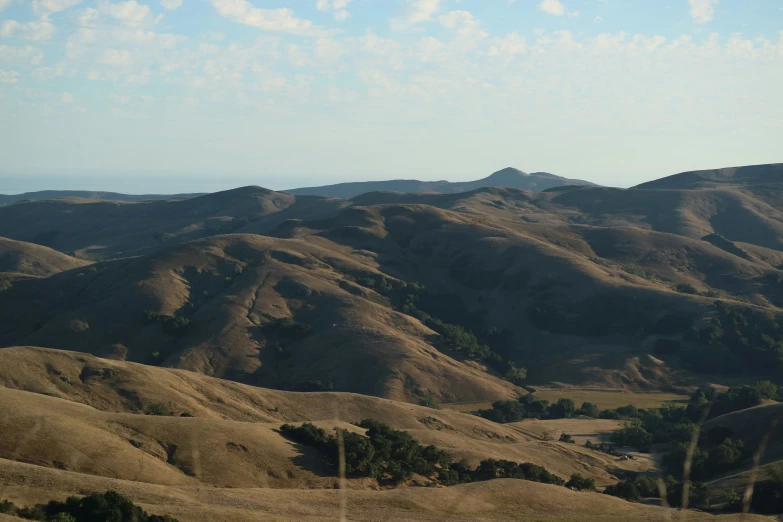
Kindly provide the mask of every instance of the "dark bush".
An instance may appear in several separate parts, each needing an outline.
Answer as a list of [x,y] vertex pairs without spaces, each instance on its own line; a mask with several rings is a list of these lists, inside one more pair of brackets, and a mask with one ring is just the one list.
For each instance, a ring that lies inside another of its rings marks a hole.
[[145,410],[145,414],[149,415],[158,416],[171,416],[172,414],[169,408],[165,404],[161,403],[153,403],[149,404]]
[[653,442],[653,436],[638,422],[634,422],[621,429],[616,431],[611,434],[611,441],[618,446],[627,446],[636,447],[643,450],[649,449]]
[[569,481],[564,486],[578,490],[588,490],[592,491],[596,489],[595,486],[595,480],[591,478],[586,478],[577,473],[576,473],[571,476]]
[[332,391],[334,388],[332,381],[327,381],[323,382],[318,380],[310,380],[297,384],[294,388],[295,391],[304,392],[317,392]]
[[48,520],[58,520],[56,517],[62,515],[70,515],[77,522],[178,522],[170,516],[149,515],[142,509],[121,495],[113,491],[102,494],[93,494],[82,498],[70,497],[64,502],[51,501],[46,507],[45,513]]
[[607,486],[604,491],[604,494],[606,494],[622,498],[628,501],[637,502],[642,499],[638,488],[634,482],[628,481],[622,481],[617,484]]
[[576,443],[571,435],[566,433],[562,433],[559,438],[559,442],[570,443]]
[[572,416],[576,409],[574,403],[571,399],[561,398],[554,404],[550,406],[549,411],[549,418],[557,419],[558,418],[567,418]]
[[692,294],[698,294],[698,290],[692,285],[687,283],[683,283],[676,285],[675,289],[679,292],[681,293]]
[[311,446],[320,447],[327,445],[329,442],[326,432],[322,429],[317,427],[311,423],[305,423],[300,426],[296,426],[288,424],[283,424],[280,429],[281,433],[288,438],[297,442]]
[[17,510],[17,506],[12,502],[5,499],[0,503],[0,514],[7,514],[11,515],[15,514]]
[[583,402],[582,406],[576,413],[595,418],[599,417],[600,413],[600,410],[597,405],[587,402]]
[[283,318],[275,321],[271,322],[264,326],[265,331],[277,334],[279,337],[293,341],[304,339],[312,333],[312,326],[305,324],[296,322],[291,318]]
[[422,398],[418,401],[418,405],[434,409],[440,409],[440,407],[436,400],[431,396],[427,396]]

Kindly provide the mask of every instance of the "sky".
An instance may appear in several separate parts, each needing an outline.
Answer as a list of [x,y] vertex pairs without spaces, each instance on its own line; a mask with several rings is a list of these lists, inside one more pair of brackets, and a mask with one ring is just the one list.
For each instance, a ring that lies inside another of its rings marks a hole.
[[346,181],[389,179],[476,180],[509,165],[527,172],[543,171],[611,186],[626,187],[681,171],[783,161],[783,3],[779,0],[150,0],[0,0],[0,194],[47,189],[87,189],[139,193],[203,192],[251,184],[281,189]]

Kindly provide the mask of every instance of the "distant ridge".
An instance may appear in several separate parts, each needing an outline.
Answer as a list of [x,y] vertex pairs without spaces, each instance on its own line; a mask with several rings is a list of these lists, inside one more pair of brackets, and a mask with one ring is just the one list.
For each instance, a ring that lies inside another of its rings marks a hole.
[[688,189],[714,187],[722,185],[744,186],[757,185],[779,184],[783,183],[783,163],[777,163],[704,170],[684,172],[637,185],[634,189]]
[[190,194],[158,195],[131,195],[111,192],[93,191],[59,190],[46,190],[13,195],[4,195],[0,194],[0,206],[5,206],[24,201],[36,201],[67,198],[76,199],[94,199],[98,200],[130,202],[156,200],[181,199],[196,197],[203,194],[198,193]]
[[507,187],[536,192],[541,192],[547,189],[561,186],[572,185],[591,186],[595,184],[582,180],[570,179],[544,172],[527,173],[515,168],[507,167],[479,180],[464,182],[405,180],[395,180],[342,183],[331,185],[293,189],[283,191],[296,195],[313,195],[348,199],[370,192],[388,191],[401,192],[457,193],[470,191],[486,187]]

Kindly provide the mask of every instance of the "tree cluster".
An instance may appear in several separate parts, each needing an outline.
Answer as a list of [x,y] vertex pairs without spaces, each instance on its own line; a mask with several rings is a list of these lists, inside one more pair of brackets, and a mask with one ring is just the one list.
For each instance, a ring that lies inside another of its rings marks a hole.
[[51,501],[45,505],[30,507],[18,507],[6,500],[0,502],[0,513],[16,516],[24,519],[51,522],[176,522],[178,520],[167,515],[150,515],[123,496],[113,491],[109,491],[102,494],[95,493],[81,498],[75,497],[70,497],[63,502]]
[[415,441],[407,432],[392,429],[388,425],[374,420],[366,419],[357,425],[365,430],[365,436],[343,430],[332,435],[308,422],[298,426],[287,424],[281,426],[281,432],[291,440],[323,450],[326,463],[336,466],[338,462],[338,451],[339,437],[343,439],[346,471],[349,475],[364,476],[399,483],[409,480],[415,473],[447,485],[501,478],[513,478],[562,485],[566,482],[542,467],[533,464],[491,459],[484,460],[475,468],[471,468],[465,460],[454,462],[448,453],[433,446],[424,446]]

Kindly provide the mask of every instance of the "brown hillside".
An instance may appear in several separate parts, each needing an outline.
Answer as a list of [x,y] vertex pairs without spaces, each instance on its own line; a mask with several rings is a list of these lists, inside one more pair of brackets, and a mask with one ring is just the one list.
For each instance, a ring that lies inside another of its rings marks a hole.
[[86,265],[89,262],[71,257],[46,247],[30,243],[16,241],[0,237],[0,291],[10,287],[15,281],[39,277],[47,277],[57,273]]
[[[5,435],[0,443],[0,458],[110,477],[161,484],[188,484],[197,481],[219,486],[248,487],[330,487],[334,482],[333,472],[321,468],[309,450],[288,442],[276,430],[282,422],[312,421],[330,430],[336,426],[357,429],[349,424],[370,417],[409,432],[423,444],[433,444],[452,453],[455,459],[465,458],[474,465],[487,458],[534,462],[565,478],[576,472],[595,478],[600,485],[615,483],[614,473],[619,464],[612,457],[573,445],[542,441],[514,425],[499,425],[481,418],[448,410],[436,410],[367,396],[339,393],[292,393],[240,385],[188,372],[100,359],[70,352],[29,348],[1,349],[0,402],[6,414],[0,427]],[[140,414],[149,404],[165,404],[176,415],[186,411],[196,418],[156,417]],[[151,458],[152,465],[130,465]],[[352,487],[366,487],[366,481],[357,480]]]
[[758,165],[695,171],[686,172],[662,178],[636,186],[637,189],[690,189],[708,186],[729,185],[739,186],[744,185],[783,184],[783,164],[764,164]]
[[[504,479],[445,488],[409,488],[379,492],[367,491],[349,491],[345,494],[347,519],[364,522],[383,520],[426,522],[454,522],[482,520],[542,520],[564,522],[595,522],[608,520],[649,522],[670,521],[681,514],[669,509],[629,502],[608,495],[575,492],[560,487],[518,480]],[[4,495],[20,504],[44,503],[53,497],[61,498],[86,491],[113,489],[139,503],[149,512],[171,514],[183,522],[209,522],[228,520],[240,522],[255,522],[261,517],[281,522],[318,521],[331,521],[339,518],[341,493],[335,490],[228,489],[154,485],[79,474],[0,460],[0,483],[5,483]],[[736,515],[713,516],[690,510],[686,519],[693,521],[736,521]],[[744,519],[753,522],[769,519],[755,515],[747,515]]]
[[[276,388],[293,388],[309,381],[331,381],[338,390],[409,399],[428,394],[453,403],[505,398],[519,391],[474,363],[456,360],[433,347],[442,348],[442,339],[416,319],[390,308],[388,298],[357,282],[384,273],[389,279],[424,283],[428,293],[423,304],[431,315],[480,333],[494,327],[508,334],[497,350],[529,369],[532,382],[556,381],[654,389],[690,384],[672,365],[648,358],[654,338],[641,337],[629,328],[630,320],[651,323],[670,313],[704,313],[715,298],[675,293],[673,285],[690,281],[701,291],[721,290],[729,297],[768,305],[760,279],[772,268],[767,263],[739,258],[707,242],[626,227],[609,230],[584,226],[551,226],[494,219],[422,205],[379,205],[350,208],[325,221],[288,221],[276,231],[278,238],[239,234],[214,237],[184,244],[141,258],[105,263],[93,274],[64,273],[45,280],[20,283],[0,297],[0,308],[11,320],[0,326],[0,343],[7,346],[25,344],[71,349],[102,355],[119,354],[129,360],[190,369],[212,375]],[[270,333],[270,323],[287,317],[312,328],[312,334],[292,341]],[[177,332],[158,321],[144,321],[145,309],[167,317],[185,316],[191,324]],[[557,309],[565,318],[543,327],[530,319],[535,309]],[[654,277],[645,278],[628,271],[629,264],[641,263]]]
[[79,258],[100,260],[131,256],[158,250],[165,246],[217,234],[238,231],[247,226],[253,233],[266,230],[289,218],[317,218],[330,215],[347,203],[311,196],[294,196],[258,187],[245,187],[187,199],[161,201],[113,202],[86,199],[35,201],[0,207],[0,235],[48,246],[62,252],[72,252]]
[[[68,272],[43,280],[25,281],[2,293],[0,308],[7,319],[0,327],[0,342],[5,345],[26,344],[77,350],[97,354],[116,354],[129,360],[185,368],[212,375],[272,387],[294,387],[308,381],[331,381],[337,389],[393,398],[411,398],[428,393],[444,400],[491,400],[514,395],[518,390],[473,363],[460,362],[436,350],[431,343],[437,340],[433,332],[416,320],[392,310],[381,296],[354,283],[355,278],[377,274],[375,260],[331,243],[236,234],[215,237],[179,246],[147,257],[104,263],[97,272],[84,273]],[[273,331],[269,325],[282,318],[290,318],[313,329],[309,336],[291,339]],[[146,309],[170,317],[187,317],[191,323],[179,331],[160,321],[144,321]]]

